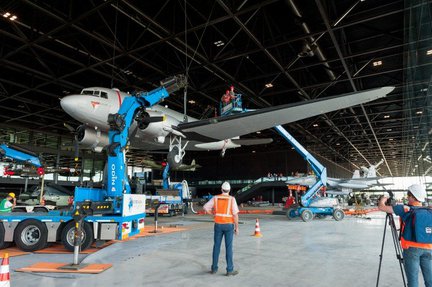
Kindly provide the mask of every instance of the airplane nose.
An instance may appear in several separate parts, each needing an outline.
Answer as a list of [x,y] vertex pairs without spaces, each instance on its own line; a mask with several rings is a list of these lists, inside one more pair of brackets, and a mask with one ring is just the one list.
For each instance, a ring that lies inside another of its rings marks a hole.
[[69,113],[73,111],[74,104],[76,107],[76,102],[74,98],[69,96],[66,96],[60,100],[60,104],[62,108],[65,112],[69,114]]

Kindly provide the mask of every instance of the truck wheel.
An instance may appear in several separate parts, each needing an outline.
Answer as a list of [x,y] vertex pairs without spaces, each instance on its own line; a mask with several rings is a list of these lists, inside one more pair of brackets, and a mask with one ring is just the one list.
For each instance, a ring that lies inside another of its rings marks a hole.
[[307,209],[306,209],[302,211],[300,215],[301,219],[305,222],[309,222],[310,221],[313,219],[313,214],[311,210]]
[[333,216],[336,221],[339,221],[343,219],[344,218],[344,214],[343,210],[339,209],[335,209],[333,213]]
[[12,244],[12,242],[6,242],[4,241],[5,235],[5,231],[3,223],[0,222],[0,249],[4,249],[10,247]]
[[17,227],[14,234],[14,240],[18,248],[24,251],[31,252],[41,249],[46,247],[47,241],[47,236],[48,232],[47,228],[45,224],[37,220],[33,219],[27,219],[29,220],[22,221]]
[[290,208],[288,209],[286,214],[288,219],[291,220],[292,220],[296,217],[295,214],[295,210],[297,209],[293,208]]
[[[61,235],[61,241],[65,248],[70,251],[74,251],[74,237],[75,225],[75,221],[69,221],[63,229]],[[86,222],[84,222],[82,227],[81,250],[85,250],[91,246],[94,240],[93,230],[92,229],[90,225]]]

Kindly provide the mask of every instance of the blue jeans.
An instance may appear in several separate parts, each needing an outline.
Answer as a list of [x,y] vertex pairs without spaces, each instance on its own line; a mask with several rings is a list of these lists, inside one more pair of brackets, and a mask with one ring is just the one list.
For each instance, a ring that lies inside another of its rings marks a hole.
[[410,247],[409,249],[404,249],[403,254],[404,265],[405,271],[407,278],[408,287],[417,287],[419,284],[418,275],[420,267],[421,267],[422,272],[426,287],[432,287],[432,250],[419,248]]
[[216,272],[218,269],[218,263],[222,238],[225,237],[226,260],[227,264],[227,269],[226,267],[227,272],[232,272],[234,268],[233,261],[233,242],[234,228],[234,224],[221,224],[215,223],[214,228],[214,239],[213,254],[213,258],[211,270]]

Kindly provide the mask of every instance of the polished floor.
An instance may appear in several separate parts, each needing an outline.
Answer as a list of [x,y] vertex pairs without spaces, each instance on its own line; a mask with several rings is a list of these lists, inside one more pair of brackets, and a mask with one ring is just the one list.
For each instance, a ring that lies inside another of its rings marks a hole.
[[[317,220],[307,223],[298,220],[288,221],[285,216],[269,215],[259,215],[262,238],[253,237],[256,215],[241,215],[240,235],[235,237],[234,248],[234,258],[235,268],[240,273],[236,276],[225,277],[225,268],[224,249],[222,248],[218,274],[209,274],[213,239],[213,225],[209,216],[188,215],[184,217],[162,218],[160,224],[180,224],[190,229],[186,231],[142,238],[114,244],[94,254],[82,257],[84,263],[113,263],[113,267],[103,273],[96,275],[22,273],[11,271],[11,286],[72,286],[129,286],[219,286],[223,287],[240,286],[297,286],[301,287],[350,286],[376,286],[376,281],[384,227],[384,214],[377,212],[368,214],[368,218],[347,217],[339,223],[330,218]],[[403,286],[399,266],[388,227],[379,286]],[[41,261],[60,262],[72,262],[72,255],[55,255],[32,254],[11,258],[11,270]],[[148,218],[148,224],[152,224],[153,218]]]

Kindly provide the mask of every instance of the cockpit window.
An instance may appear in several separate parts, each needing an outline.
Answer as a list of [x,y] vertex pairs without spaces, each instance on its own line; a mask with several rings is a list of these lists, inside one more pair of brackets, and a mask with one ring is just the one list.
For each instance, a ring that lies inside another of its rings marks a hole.
[[104,92],[102,92],[98,90],[82,90],[81,94],[84,95],[91,95],[96,97],[100,97],[100,93],[105,94],[104,98],[107,98],[107,94]]
[[101,97],[107,99],[108,99],[108,96],[106,92],[101,91]]
[[84,95],[93,95],[93,90],[82,90],[81,94]]

